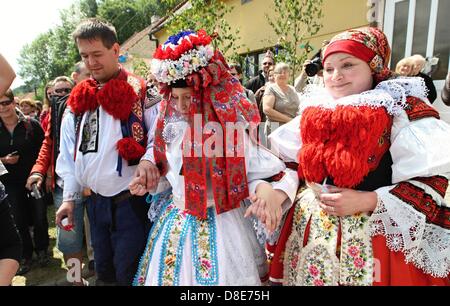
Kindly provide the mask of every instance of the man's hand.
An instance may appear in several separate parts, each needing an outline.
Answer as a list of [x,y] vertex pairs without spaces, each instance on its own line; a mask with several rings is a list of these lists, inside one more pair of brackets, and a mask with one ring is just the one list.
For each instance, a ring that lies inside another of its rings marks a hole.
[[151,162],[147,160],[141,160],[136,170],[135,175],[129,186],[131,194],[141,196],[145,194],[148,191],[156,187],[159,181],[160,176],[158,168]]
[[32,188],[31,186],[35,183],[37,184],[37,188],[41,190],[43,179],[42,175],[34,173],[35,174],[31,174],[28,178],[25,187],[29,190],[30,190],[31,192]]
[[73,221],[74,201],[64,201],[57,211],[56,213],[55,222],[60,228],[63,228],[63,226],[60,221],[66,217],[68,217],[68,224],[73,226],[74,222]]

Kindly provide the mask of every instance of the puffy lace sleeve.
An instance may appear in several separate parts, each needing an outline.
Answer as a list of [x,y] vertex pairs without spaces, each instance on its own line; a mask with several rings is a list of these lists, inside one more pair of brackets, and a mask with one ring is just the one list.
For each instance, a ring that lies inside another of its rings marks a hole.
[[279,127],[275,130],[269,135],[269,139],[271,146],[271,151],[285,162],[297,162],[297,156],[301,146],[300,129],[300,122],[301,116],[297,116],[289,122]]
[[370,219],[372,236],[379,235],[385,236],[389,248],[393,251],[401,251],[405,256],[407,262],[411,262],[426,273],[436,277],[447,277],[450,271],[450,207],[444,200],[450,174],[450,126],[444,122],[432,116],[413,117],[408,111],[395,117],[391,134],[391,146],[390,150],[393,161],[392,169],[394,185],[381,188],[376,190],[378,197],[378,204]]

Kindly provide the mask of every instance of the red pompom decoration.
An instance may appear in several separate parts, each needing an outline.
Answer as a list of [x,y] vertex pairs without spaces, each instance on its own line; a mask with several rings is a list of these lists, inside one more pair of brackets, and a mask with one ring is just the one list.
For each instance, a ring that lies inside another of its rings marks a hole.
[[384,108],[373,109],[366,106],[348,106],[337,106],[334,111],[318,107],[309,107],[303,113],[301,123],[301,137],[303,144],[299,154],[299,177],[309,181],[320,183],[328,176],[332,178],[335,185],[339,187],[352,188],[360,184],[371,169],[375,169],[382,156],[387,149],[388,145],[381,146],[378,141],[389,128],[391,120]]
[[105,85],[98,93],[97,96],[98,102],[102,105],[106,112],[113,116],[115,118],[121,120],[127,120],[132,110],[133,103],[139,99],[139,97],[134,90],[132,86],[125,81],[116,79],[113,79],[108,82]]
[[128,161],[139,159],[145,154],[145,148],[136,141],[136,140],[131,137],[127,137],[122,139],[117,142],[117,149],[119,153],[120,156],[124,159]]
[[97,85],[94,79],[88,79],[81,82],[74,87],[72,91],[68,100],[67,104],[71,109],[75,115],[80,115],[87,111],[92,111],[96,109],[98,105],[96,96],[97,90]]

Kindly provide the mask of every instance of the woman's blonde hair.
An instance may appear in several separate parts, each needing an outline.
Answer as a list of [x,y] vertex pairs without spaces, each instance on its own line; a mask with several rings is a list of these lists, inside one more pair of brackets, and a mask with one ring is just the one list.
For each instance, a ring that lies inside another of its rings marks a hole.
[[288,64],[284,63],[279,63],[275,65],[274,72],[275,74],[279,74],[283,72],[283,71],[287,71],[290,72],[290,66]]

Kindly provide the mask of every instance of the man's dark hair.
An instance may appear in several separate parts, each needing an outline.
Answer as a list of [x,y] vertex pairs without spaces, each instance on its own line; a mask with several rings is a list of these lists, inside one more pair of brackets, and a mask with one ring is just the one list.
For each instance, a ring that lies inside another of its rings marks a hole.
[[95,18],[90,18],[83,21],[79,24],[75,30],[72,35],[76,43],[78,39],[85,39],[89,40],[102,39],[103,44],[106,48],[111,49],[114,44],[118,42],[117,35],[115,28],[111,25],[105,22]]
[[240,74],[242,74],[242,68],[240,64],[234,63],[229,65],[230,69],[235,68],[237,73]]

